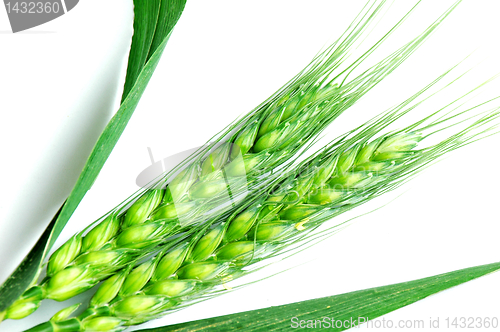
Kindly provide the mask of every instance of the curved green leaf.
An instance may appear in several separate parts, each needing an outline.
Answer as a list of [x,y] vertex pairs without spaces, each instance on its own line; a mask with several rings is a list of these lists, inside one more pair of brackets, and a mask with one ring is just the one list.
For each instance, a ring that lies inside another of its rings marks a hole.
[[[215,331],[219,332],[241,330],[249,332],[266,331],[289,331],[293,322],[322,319],[324,317],[335,317],[335,321],[358,321],[358,317],[362,317],[368,321],[423,299],[431,295],[485,275],[500,270],[500,262],[455,271],[439,275],[407,282],[363,290],[339,295],[250,311],[157,328],[140,330],[136,332],[180,332],[201,331],[208,332]],[[349,328],[328,328],[329,331],[343,331]],[[298,318],[292,322],[293,317]]]
[[173,28],[180,16],[187,0],[134,0],[134,33],[128,63],[126,79],[120,107],[108,124],[99,138],[90,155],[70,195],[30,252],[16,269],[0,288],[0,322],[3,311],[11,305],[33,281],[38,275],[40,265],[45,256],[52,246],[78,205],[92,185],[131,117],[158,63]]

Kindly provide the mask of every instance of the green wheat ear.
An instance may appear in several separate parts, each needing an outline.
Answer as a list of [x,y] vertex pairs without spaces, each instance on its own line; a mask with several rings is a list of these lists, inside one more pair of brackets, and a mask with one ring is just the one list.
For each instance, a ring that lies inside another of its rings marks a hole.
[[[289,167],[297,155],[306,150],[328,125],[401,64],[414,52],[451,12],[458,3],[453,6],[421,34],[375,65],[364,70],[354,78],[351,72],[361,66],[364,60],[404,22],[413,9],[360,57],[347,64],[351,51],[358,47],[385,5],[385,1],[367,5],[339,39],[316,56],[306,68],[257,108],[219,134],[212,145],[199,151],[152,187],[133,197],[112,211],[103,221],[76,235],[50,258],[48,277],[33,288],[40,287],[44,291],[29,304],[30,298],[24,296],[6,313],[5,318],[22,318],[34,311],[43,299],[65,300],[90,288],[102,280],[155,252],[168,239],[180,234],[201,231],[209,220],[222,213],[229,213],[234,210],[227,198],[242,197],[245,191],[265,190],[277,177],[276,173],[266,178],[260,176],[280,167]],[[176,266],[172,260],[170,268],[180,268],[184,275],[193,275],[194,271],[208,271],[206,275],[216,277],[220,272],[218,266],[194,262],[211,256],[219,244],[241,238],[254,224],[242,220],[239,229],[232,227],[227,233],[225,228],[212,230],[199,240],[199,246],[190,247],[188,259],[193,265]],[[257,238],[270,237],[279,228],[270,226],[266,233],[257,229]],[[296,189],[300,197],[304,194],[310,183],[303,183]],[[287,211],[292,218],[297,209],[312,209],[305,204]],[[336,172],[343,172],[349,160],[339,160],[343,166]],[[167,264],[160,262],[165,274],[169,272]],[[349,174],[351,182],[362,173]],[[22,302],[25,309],[15,310]],[[164,184],[169,183],[164,189],[157,184]],[[319,177],[310,181],[322,181]],[[210,273],[210,268],[219,273]],[[326,169],[324,177],[330,175]],[[384,158],[381,152],[378,158]]]
[[[255,195],[237,212],[227,219],[225,214],[215,218],[202,229],[190,234],[177,246],[167,247],[155,257],[137,266],[148,271],[145,278],[131,278],[136,285],[130,288],[136,292],[116,291],[111,283],[104,282],[97,292],[105,294],[118,293],[114,298],[90,308],[87,312],[67,321],[74,328],[77,321],[79,327],[74,331],[88,331],[86,324],[97,317],[108,317],[115,325],[116,331],[128,325],[138,324],[221,294],[229,288],[225,283],[264,268],[259,262],[288,253],[292,254],[318,239],[331,235],[339,225],[326,229],[319,229],[325,222],[368,201],[396,188],[413,177],[426,167],[447,153],[498,132],[500,113],[500,107],[478,113],[471,113],[480,106],[484,106],[500,97],[463,111],[447,110],[466,96],[460,98],[425,118],[397,131],[385,132],[387,127],[423,103],[428,97],[416,102],[417,98],[442,79],[443,75],[401,104],[340,137],[296,166],[292,171],[282,173],[273,183],[273,190]],[[426,143],[428,138],[439,132],[467,122],[465,128],[432,145]],[[58,322],[47,322],[29,331],[68,331]],[[158,260],[170,268],[163,274],[158,272]],[[156,266],[156,272],[148,272],[151,266]],[[134,273],[126,271],[131,277]]]

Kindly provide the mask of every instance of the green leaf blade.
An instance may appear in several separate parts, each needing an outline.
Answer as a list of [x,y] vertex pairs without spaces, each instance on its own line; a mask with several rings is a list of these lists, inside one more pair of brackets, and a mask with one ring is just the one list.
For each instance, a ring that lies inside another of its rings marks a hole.
[[[134,0],[134,33],[130,52],[125,85],[120,107],[108,124],[95,145],[69,197],[60,209],[32,249],[18,267],[0,287],[0,322],[2,319],[3,313],[31,284],[38,275],[40,265],[80,202],[91,187],[130,119],[157,65],[168,40],[168,36],[179,18],[184,8],[186,0],[150,0],[144,1]],[[160,5],[172,9],[163,11],[169,17],[160,17]],[[163,22],[161,32],[156,33],[156,27],[159,20]],[[157,45],[153,52],[151,46],[156,35]]]
[[[321,298],[228,315],[189,322],[156,328],[137,330],[141,332],[163,332],[218,331],[218,332],[239,330],[252,331],[282,331],[291,329],[291,319],[295,317],[299,320],[321,320],[325,317],[333,317],[335,321],[356,320],[361,317],[367,320],[372,320],[398,309],[421,300],[434,294],[500,270],[500,262],[464,269],[416,280]],[[343,331],[349,328],[329,328],[332,331]]]
[[122,98],[122,103],[127,97],[139,76],[141,71],[146,63],[149,52],[156,28],[160,7],[160,0],[146,0],[144,1],[134,1],[134,33],[132,37],[132,46],[129,55],[126,78]]

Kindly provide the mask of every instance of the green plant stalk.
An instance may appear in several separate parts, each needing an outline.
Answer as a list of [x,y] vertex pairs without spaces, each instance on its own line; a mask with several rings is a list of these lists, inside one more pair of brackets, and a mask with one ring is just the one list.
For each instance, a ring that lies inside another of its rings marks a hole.
[[[500,116],[498,107],[483,115],[477,115],[458,121],[457,116],[467,114],[476,107],[444,119],[440,117],[429,124],[425,122],[440,114],[441,110],[401,130],[379,136],[379,132],[421,103],[405,109],[407,105],[436,82],[436,81],[396,108],[387,112],[382,116],[343,136],[301,164],[291,175],[283,174],[272,192],[258,196],[243,210],[226,220],[216,219],[204,229],[173,247],[169,247],[150,260],[113,277],[124,281],[107,281],[102,284],[90,302],[91,307],[77,317],[69,320],[76,331],[86,331],[105,325],[112,331],[122,331],[126,326],[138,324],[224,292],[227,282],[263,268],[253,267],[256,263],[299,248],[305,244],[328,235],[328,230],[314,233],[324,222],[399,186],[413,177],[424,167],[446,153],[454,150],[492,133],[499,124],[494,123]],[[472,121],[470,125],[438,143],[416,150],[417,144],[436,133],[464,121]],[[29,331],[58,331],[61,323],[52,321],[35,327]]]

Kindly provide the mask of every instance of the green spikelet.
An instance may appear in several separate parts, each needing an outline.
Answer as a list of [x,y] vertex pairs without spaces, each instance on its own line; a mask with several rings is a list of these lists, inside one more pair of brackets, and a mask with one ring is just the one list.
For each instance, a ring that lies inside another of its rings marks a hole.
[[108,332],[121,331],[124,323],[124,320],[114,317],[95,317],[84,322],[83,327],[84,331],[106,331]]
[[116,235],[120,228],[120,222],[118,218],[113,214],[108,217],[102,222],[92,229],[88,234],[84,236],[81,249],[83,253],[84,252],[92,251],[101,249],[102,247]]
[[242,156],[247,154],[253,146],[259,129],[259,124],[256,120],[253,124],[251,124],[240,133],[235,140],[232,148],[231,155],[231,159],[233,160],[241,155]]
[[192,199],[197,199],[210,198],[224,191],[227,191],[228,186],[228,182],[223,178],[221,179],[216,179],[216,180],[200,182],[192,186],[189,192],[189,197]]
[[117,302],[113,304],[110,308],[113,314],[118,317],[121,318],[135,319],[139,318],[139,322],[141,316],[148,316],[154,314],[171,306],[175,303],[174,302],[154,296],[144,295],[133,295]]
[[29,289],[17,300],[10,306],[6,312],[5,318],[12,319],[20,319],[25,317],[29,315],[36,310],[39,306],[42,300],[45,296],[45,291],[42,287],[36,286]]
[[127,275],[128,271],[123,271],[112,276],[103,282],[93,296],[90,302],[90,307],[99,307],[104,305],[112,301],[116,296],[121,288],[124,281]]
[[271,114],[267,116],[261,125],[258,131],[258,135],[257,137],[259,138],[263,136],[269,132],[273,130],[280,124],[282,116],[284,111],[284,107],[280,107],[272,112]]
[[75,311],[76,311],[81,304],[79,303],[76,304],[71,306],[63,309],[59,311],[54,315],[51,317],[50,321],[57,322],[59,322],[65,320]]
[[93,287],[97,282],[93,276],[93,270],[82,266],[78,266],[74,267],[69,267],[57,273],[51,278],[49,279],[48,283],[43,286],[46,293],[45,297],[51,299],[58,301],[64,301],[80,293]]
[[225,168],[227,175],[231,177],[239,177],[246,176],[267,158],[269,154],[263,153],[256,154],[246,155],[242,158],[238,158],[228,164]]
[[193,261],[201,261],[207,259],[214,251],[218,247],[221,242],[224,235],[224,225],[219,225],[213,229],[209,231],[197,242],[192,251],[190,255]]
[[303,219],[313,214],[322,209],[320,206],[313,204],[300,204],[293,206],[284,210],[280,213],[280,218],[283,220],[298,220]]
[[201,175],[204,176],[219,170],[228,162],[229,156],[231,149],[232,144],[228,143],[224,143],[220,146],[206,158],[202,164],[202,168]]
[[162,237],[175,229],[178,225],[178,221],[168,221],[164,222],[155,222],[133,226],[123,231],[116,239],[115,243],[117,248],[140,249],[162,240],[161,239]]
[[233,261],[246,260],[250,258],[255,249],[255,243],[252,241],[239,241],[235,242],[229,243],[220,248],[216,253],[217,259],[224,261]]
[[168,280],[163,280],[149,284],[144,291],[146,295],[158,295],[172,297],[183,296],[189,293],[194,290],[199,281],[193,280],[180,280],[170,279]]
[[250,229],[259,215],[259,212],[261,208],[261,204],[255,204],[255,205],[239,214],[231,221],[229,226],[225,235],[225,241],[229,242],[241,239]]
[[154,272],[152,279],[154,281],[165,279],[169,278],[181,265],[184,261],[186,257],[190,247],[189,241],[178,246],[170,251],[165,255],[161,259],[158,264]]
[[177,272],[177,276],[181,279],[192,279],[206,281],[216,278],[220,274],[229,268],[229,264],[225,262],[198,262],[196,263],[189,264],[181,268]]
[[359,147],[350,150],[342,154],[339,159],[337,166],[337,171],[339,175],[343,174],[348,170],[352,168],[355,162],[358,153]]
[[187,193],[189,188],[198,180],[200,171],[198,163],[194,163],[182,171],[169,183],[167,188],[168,194],[172,202],[177,202],[183,199],[183,198]]
[[335,155],[331,157],[326,161],[325,166],[321,167],[314,166],[315,168],[315,173],[313,181],[313,185],[316,187],[320,187],[324,185],[332,176],[334,171],[336,170],[338,158],[338,155]]
[[334,189],[322,187],[310,193],[306,198],[306,203],[311,204],[322,205],[337,202],[344,198],[347,194],[345,191]]
[[196,207],[196,202],[185,202],[183,203],[173,203],[161,206],[151,214],[153,215],[150,218],[151,221],[163,220],[166,219],[168,220],[175,219],[186,214],[194,208]]
[[80,252],[82,245],[82,240],[81,235],[77,234],[70,239],[53,254],[49,260],[47,270],[47,275],[51,276],[63,269],[77,257]]
[[380,144],[383,139],[383,137],[381,137],[369,143],[364,145],[360,150],[357,156],[355,164],[358,165],[364,164],[369,162],[376,152],[376,150]]
[[100,251],[95,251],[86,253],[80,256],[75,262],[76,265],[97,267],[98,266],[104,266],[118,264],[122,261],[124,261],[123,254],[126,252],[123,250],[102,250]]
[[139,198],[127,211],[124,218],[123,227],[125,228],[142,223],[146,220],[154,209],[159,205],[162,200],[164,192],[163,190],[152,190],[145,195]]
[[156,261],[147,261],[132,270],[126,277],[124,282],[120,290],[119,295],[122,297],[128,296],[134,294],[140,290],[144,287],[151,277],[155,269]]
[[295,231],[295,223],[289,222],[282,221],[278,222],[275,222],[256,225],[256,231],[252,230],[250,232],[250,236],[258,241],[263,241],[267,242],[278,241],[286,236],[291,232]]

